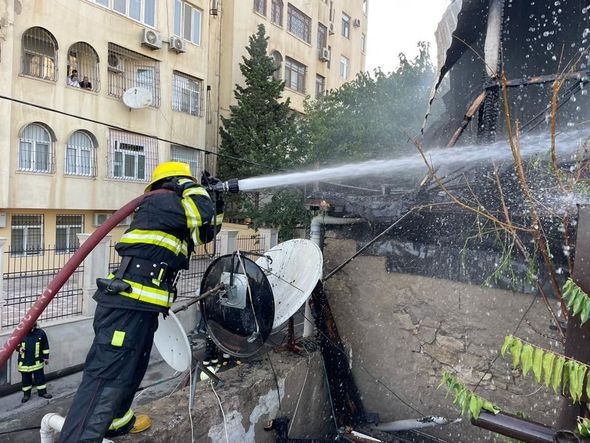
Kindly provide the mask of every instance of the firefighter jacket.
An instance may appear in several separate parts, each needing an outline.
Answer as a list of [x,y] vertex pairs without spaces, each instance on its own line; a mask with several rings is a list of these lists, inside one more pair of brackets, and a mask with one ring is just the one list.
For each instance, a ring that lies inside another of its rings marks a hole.
[[123,290],[117,287],[118,292],[110,293],[99,290],[93,298],[107,306],[152,311],[167,312],[175,298],[177,277],[180,270],[188,269],[190,256],[195,246],[201,245],[211,241],[221,227],[223,216],[223,202],[220,198],[215,205],[206,189],[191,180],[182,178],[164,186],[173,192],[160,193],[148,196],[140,205],[129,228],[115,247],[122,259],[121,264],[115,274],[111,274],[108,278],[121,280],[128,286]]
[[16,348],[16,352],[18,353],[18,372],[33,372],[43,368],[46,360],[49,358],[49,346],[47,337],[44,331],[39,328],[35,328],[28,333]]

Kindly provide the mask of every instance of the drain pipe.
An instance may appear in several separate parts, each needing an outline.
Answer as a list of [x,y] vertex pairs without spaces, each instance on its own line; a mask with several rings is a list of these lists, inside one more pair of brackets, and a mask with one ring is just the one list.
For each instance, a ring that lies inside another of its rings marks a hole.
[[444,425],[460,422],[463,420],[460,418],[453,420],[448,420],[447,418],[438,416],[429,416],[417,419],[408,419],[385,423],[382,423],[373,427],[376,430],[388,432],[396,432],[413,430],[431,427],[435,426]]
[[[310,233],[310,238],[321,250],[321,225],[344,225],[360,223],[365,220],[358,218],[341,218],[325,215],[320,215],[313,218],[311,222]],[[305,305],[304,328],[303,337],[310,337],[313,333],[312,314],[308,299]]]
[[[55,443],[55,432],[60,432],[62,428],[65,421],[65,418],[61,416],[56,413],[49,413],[42,417],[41,421],[40,438],[41,443]],[[101,443],[115,443],[111,440],[103,439]]]

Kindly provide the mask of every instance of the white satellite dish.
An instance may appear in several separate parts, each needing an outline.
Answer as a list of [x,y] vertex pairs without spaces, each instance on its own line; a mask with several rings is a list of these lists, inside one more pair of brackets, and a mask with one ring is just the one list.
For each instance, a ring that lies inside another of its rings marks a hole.
[[159,324],[154,336],[154,343],[165,362],[175,370],[181,372],[189,369],[191,362],[191,348],[186,334],[180,322],[173,312],[170,311],[168,315],[165,319],[159,318]]
[[132,87],[123,93],[122,99],[126,106],[132,109],[139,109],[148,107],[152,105],[153,99],[152,92],[144,88],[138,87]]
[[294,239],[278,244],[264,254],[272,260],[262,256],[255,262],[264,272],[273,290],[275,308],[273,329],[276,329],[292,317],[308,298],[320,279],[322,274],[323,257],[320,249],[314,242],[304,239]]

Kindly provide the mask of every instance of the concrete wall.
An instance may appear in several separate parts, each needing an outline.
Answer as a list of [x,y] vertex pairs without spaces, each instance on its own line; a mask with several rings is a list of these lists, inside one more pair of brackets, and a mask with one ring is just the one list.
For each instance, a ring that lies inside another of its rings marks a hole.
[[[498,354],[506,334],[512,333],[526,310],[533,304],[516,335],[540,346],[561,352],[556,332],[549,329],[549,316],[540,298],[533,301],[533,296],[477,287],[450,281],[386,272],[386,257],[360,256],[327,282],[326,290],[339,330],[350,356],[353,371],[367,410],[379,413],[382,422],[421,416],[403,404],[375,380],[380,380],[424,415],[440,415],[453,418],[459,414],[443,388],[437,390],[443,370],[453,372],[472,389],[484,377],[477,393],[510,413],[522,412],[532,419],[551,425],[555,419],[559,403],[558,398],[547,389],[531,382],[532,374],[524,379],[519,371],[512,371],[506,359],[498,358],[489,374],[484,375],[489,365]],[[472,426],[466,418],[463,423],[428,431],[448,441],[488,441],[496,436]],[[332,269],[356,252],[355,241],[328,238],[324,249],[325,269]]]

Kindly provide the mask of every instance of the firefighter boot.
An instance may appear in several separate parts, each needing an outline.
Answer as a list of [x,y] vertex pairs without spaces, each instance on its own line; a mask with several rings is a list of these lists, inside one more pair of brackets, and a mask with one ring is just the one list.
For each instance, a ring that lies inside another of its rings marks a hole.
[[137,415],[136,418],[133,428],[128,432],[133,433],[139,433],[144,431],[151,427],[152,422],[151,421],[150,417],[146,415]]
[[21,399],[21,403],[25,403],[25,402],[29,401],[29,400],[31,396],[31,391],[25,391],[23,394],[23,398]]
[[48,393],[44,390],[38,392],[39,397],[41,397],[47,399],[51,399],[52,397],[52,395]]

